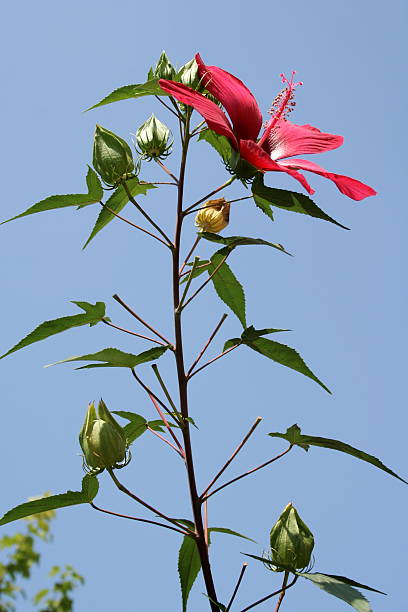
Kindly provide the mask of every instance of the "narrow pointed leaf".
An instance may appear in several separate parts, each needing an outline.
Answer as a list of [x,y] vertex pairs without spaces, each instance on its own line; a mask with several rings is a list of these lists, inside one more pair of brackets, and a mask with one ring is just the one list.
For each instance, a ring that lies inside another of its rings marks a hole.
[[230,144],[228,139],[224,136],[216,134],[213,130],[206,129],[201,132],[199,136],[198,141],[205,141],[213,147],[219,154],[223,160],[227,165],[231,157],[232,152],[232,148]]
[[256,205],[266,214],[270,216],[268,211],[272,205],[286,210],[303,214],[331,222],[344,229],[350,229],[335,220],[318,207],[309,197],[303,194],[295,192],[268,187],[264,185],[263,175],[258,172],[252,184],[252,191]]
[[244,554],[244,555],[261,562],[268,567],[272,569],[275,568],[279,568],[279,570],[283,570],[292,571],[294,569],[288,566],[273,562],[270,558],[264,557],[259,556],[247,553],[241,553]]
[[205,239],[209,241],[214,242],[225,245],[231,248],[234,248],[241,245],[260,245],[269,246],[279,250],[287,254],[289,254],[284,248],[281,244],[269,242],[260,238],[254,238],[238,236],[225,237],[209,232],[200,232],[200,236]]
[[[225,261],[218,270],[211,280],[218,295],[237,316],[244,328],[246,328],[245,297],[243,288]],[[228,253],[228,249],[224,248],[212,255],[208,269],[209,275],[213,274]]]
[[153,80],[150,80],[143,84],[137,84],[124,86],[117,89],[112,92],[96,104],[85,110],[88,111],[104,105],[123,100],[140,97],[148,95],[152,95],[165,96],[169,95],[161,89],[157,79]]
[[0,357],[0,359],[18,350],[36,342],[43,340],[51,336],[75,327],[89,324],[91,326],[101,321],[105,316],[105,304],[102,302],[98,302],[94,305],[86,302],[74,302],[73,303],[86,312],[85,313],[64,317],[58,319],[46,321],[41,324],[8,351]]
[[257,330],[252,326],[247,327],[241,335],[241,338],[233,338],[226,341],[224,345],[223,350],[224,351],[233,346],[239,344],[247,343],[257,339],[262,336],[274,333],[289,331],[291,331],[287,329],[275,328],[268,328]]
[[167,346],[163,347],[156,347],[143,352],[137,355],[127,353],[115,348],[107,348],[92,354],[88,354],[80,356],[75,356],[50,364],[46,367],[63,363],[81,361],[91,361],[104,362],[99,364],[94,364],[83,366],[83,368],[96,367],[124,367],[133,368],[140,364],[155,360],[162,356],[163,354],[168,348]]
[[115,414],[130,421],[130,422],[123,427],[128,443],[130,444],[147,431],[148,423],[146,419],[142,416],[135,413],[130,412],[126,411],[113,411],[113,414]]
[[60,508],[70,506],[91,502],[97,494],[99,486],[96,476],[86,475],[82,481],[82,491],[69,491],[65,493],[57,495],[53,495],[27,502],[20,505],[7,512],[0,520],[0,526],[19,519],[43,512]]
[[280,364],[299,372],[313,380],[329,393],[331,392],[313,373],[305,363],[300,355],[293,348],[262,337],[250,342],[245,343],[248,347],[254,350]]
[[299,576],[308,580],[326,592],[346,602],[356,610],[359,612],[372,612],[372,609],[368,601],[364,595],[349,583],[360,586],[360,588],[368,588],[363,585],[350,581],[345,582],[343,578],[320,573],[298,573]]
[[223,347],[223,352],[236,345],[242,344],[242,339],[240,338],[233,338],[226,341]]
[[[129,200],[128,196],[123,186],[119,185],[107,201],[106,200],[105,206],[112,210],[113,212],[118,213],[125,207]],[[91,233],[83,247],[84,249],[94,237],[111,221],[115,218],[115,215],[106,208],[102,208]],[[145,195],[149,189],[155,188],[153,184],[140,183],[137,177],[135,177],[127,181],[127,186],[132,196]]]
[[78,194],[56,195],[48,197],[35,204],[23,212],[1,223],[3,224],[13,220],[33,214],[50,210],[74,206],[94,204],[102,199],[103,195],[103,190],[99,179],[93,169],[89,168],[86,179],[88,190],[88,194]]
[[182,608],[183,612],[186,612],[189,594],[194,583],[201,568],[200,558],[196,543],[194,539],[188,536],[185,536],[179,551],[178,562],[178,570],[182,595]]
[[209,527],[209,532],[218,532],[227,534],[231,535],[248,540],[249,541],[254,542],[256,541],[244,535],[240,534],[240,533],[227,528],[215,527],[211,527],[210,529]]
[[286,433],[273,432],[268,434],[269,436],[282,438],[287,440],[293,445],[297,445],[307,450],[312,446],[327,448],[333,450],[339,451],[371,464],[372,465],[393,476],[407,484],[408,482],[402,478],[384,464],[376,457],[338,440],[314,436],[302,435],[300,427],[296,424],[287,429]]

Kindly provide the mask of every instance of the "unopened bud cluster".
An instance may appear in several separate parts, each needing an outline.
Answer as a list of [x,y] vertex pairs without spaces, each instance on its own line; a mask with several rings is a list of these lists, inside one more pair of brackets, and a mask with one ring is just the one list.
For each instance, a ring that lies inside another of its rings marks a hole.
[[195,220],[195,225],[202,231],[206,232],[217,233],[224,229],[229,224],[230,204],[223,198],[212,200],[210,200],[205,203],[202,208],[197,214]]
[[93,402],[89,404],[84,424],[79,435],[79,439],[80,445],[84,454],[84,465],[89,472],[98,473],[106,469],[121,468],[128,464],[130,460],[130,454],[128,450],[128,443],[123,429],[114,418],[102,400],[100,400],[98,407],[98,415]]
[[280,565],[292,570],[300,570],[306,568],[310,563],[312,553],[314,546],[314,539],[313,535],[307,526],[302,520],[293,505],[290,502],[285,508],[276,523],[272,528],[270,533],[271,561],[277,564],[278,570]]

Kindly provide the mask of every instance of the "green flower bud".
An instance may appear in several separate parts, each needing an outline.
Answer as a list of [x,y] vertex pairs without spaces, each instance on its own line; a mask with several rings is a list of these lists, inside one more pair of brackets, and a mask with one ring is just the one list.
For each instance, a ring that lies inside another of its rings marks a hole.
[[165,51],[163,51],[160,56],[155,68],[150,68],[148,75],[148,80],[164,78],[165,79],[173,80],[176,75],[176,71],[174,67],[171,63]]
[[130,455],[127,450],[128,446],[125,433],[121,426],[117,422],[107,408],[102,399],[98,407],[98,417],[93,402],[89,404],[84,424],[79,435],[79,442],[84,454],[84,463],[90,472],[100,472],[107,468],[117,468],[124,467],[130,460]]
[[300,570],[305,568],[309,565],[314,545],[314,539],[313,535],[305,523],[304,523],[291,503],[289,503],[284,510],[270,532],[271,558],[272,562],[286,566],[294,570]]
[[93,153],[93,164],[95,169],[100,175],[103,181],[109,185],[115,185],[122,179],[127,179],[134,170],[134,164],[131,150],[128,144],[121,138],[112,132],[98,125],[95,130]]
[[190,87],[194,89],[199,85],[200,79],[198,72],[198,66],[194,57],[193,59],[181,67],[177,75],[177,80],[185,85]]
[[136,142],[141,154],[143,158],[149,161],[153,159],[160,159],[165,157],[170,153],[172,142],[169,143],[169,138],[171,133],[168,127],[164,124],[152,114],[138,129],[136,133]]

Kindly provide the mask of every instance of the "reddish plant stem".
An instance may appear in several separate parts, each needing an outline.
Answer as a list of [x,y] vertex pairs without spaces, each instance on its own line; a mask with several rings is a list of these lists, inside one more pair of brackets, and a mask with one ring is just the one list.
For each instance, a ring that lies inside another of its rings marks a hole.
[[101,508],[97,506],[92,502],[90,504],[95,510],[114,516],[127,519],[146,523],[162,527],[182,534],[183,535],[191,535],[187,532],[173,527],[173,526],[143,518],[141,518],[114,512],[106,509]]
[[228,467],[246,443],[255,430],[262,420],[262,417],[257,417],[257,418],[246,435],[232,454],[216,475],[214,477],[202,494],[200,498],[204,499],[207,493]]
[[178,448],[163,436],[158,432],[153,429],[149,426],[148,425],[147,429],[161,440],[168,445],[174,450],[184,459],[183,455]]
[[215,189],[188,207],[183,211],[183,215],[185,215],[194,208],[203,202],[223,189],[229,186],[235,179],[235,177],[231,177],[231,178],[227,180],[224,184]]
[[284,597],[285,597],[287,584],[289,576],[289,572],[285,571],[283,580],[282,585],[282,591],[281,593],[274,612],[278,612],[279,610]]
[[217,265],[215,269],[201,286],[197,289],[183,305],[183,309],[199,294],[212,279],[219,270],[226,260],[230,254],[229,250],[218,265]]
[[[299,576],[295,576],[291,583],[284,587],[259,600],[258,600],[249,606],[241,610],[240,612],[246,612],[256,606],[279,594],[284,593],[295,584]],[[278,601],[279,605],[280,607],[280,603]],[[276,608],[275,611],[276,612]]]
[[111,297],[116,301],[143,325],[161,339],[164,343],[166,345],[172,346],[172,344],[162,335],[150,325],[145,321],[134,311],[116,294]]
[[114,211],[104,203],[100,202],[101,205],[113,215],[131,226],[148,235],[152,237],[161,243],[165,246],[169,248],[169,244],[154,234],[143,228],[137,225],[132,222]]
[[238,476],[217,488],[201,499],[204,501],[209,498],[213,495],[231,484],[269,465],[276,461],[288,453],[293,447],[291,444],[287,449],[275,457],[252,469]]
[[236,585],[231,598],[227,606],[226,611],[227,612],[229,612],[234,601],[239,588],[245,572],[248,566],[248,563],[244,563],[241,569],[241,571]]
[[107,325],[113,328],[140,338],[145,339],[165,347],[164,343],[154,339],[140,334],[127,329],[116,325],[110,322],[103,319],[102,321]]
[[202,366],[190,374],[188,377],[190,379],[196,374],[214,362],[230,352],[239,346],[240,346],[240,344],[236,344],[229,348],[224,351],[223,352],[207,362]]
[[119,481],[114,473],[113,469],[107,468],[108,472],[118,489],[152,512],[157,515],[181,529],[185,529],[182,524],[178,523],[176,520],[169,517],[137,496],[128,489]]
[[162,407],[169,416],[172,416],[171,412],[168,408],[154,393],[140,378],[136,373],[134,368],[130,368],[133,376],[140,386],[145,390],[148,395],[154,397],[155,399]]
[[228,314],[224,313],[219,322],[202,349],[198,356],[194,362],[191,366],[187,373],[188,378],[195,367],[199,362],[210,344],[226,319],[228,316]]
[[172,430],[164,414],[152,394],[148,394],[157,411],[169,433],[173,439],[176,444],[177,445],[179,454],[185,459],[185,453],[183,448],[176,436]]
[[173,258],[173,296],[175,339],[175,354],[179,392],[180,410],[184,420],[184,426],[182,430],[186,460],[186,466],[195,527],[197,548],[200,558],[202,572],[212,612],[219,612],[219,607],[214,602],[218,601],[210,565],[201,510],[201,505],[197,489],[191,442],[190,432],[187,385],[184,362],[183,345],[180,305],[179,270],[180,264],[180,247],[183,216],[183,201],[184,183],[189,137],[189,119],[187,118],[184,124],[184,136],[182,142],[182,153],[178,186],[177,217],[174,241]]
[[169,247],[172,248],[173,246],[171,241],[164,231],[160,227],[146,212],[138,203],[133,197],[125,181],[122,182],[123,186],[125,190],[129,200],[152,226],[153,226],[164,239]]
[[186,256],[184,261],[179,271],[179,276],[181,277],[183,271],[185,266],[187,265],[188,261],[195,249],[199,242],[202,236],[198,235],[193,244],[193,245],[190,250]]
[[[178,184],[178,180],[177,177],[173,174],[171,172],[159,159],[155,159],[156,163],[161,167],[166,174],[168,174],[175,182],[177,187]],[[171,112],[173,112],[171,108],[170,110],[170,107],[168,107]]]

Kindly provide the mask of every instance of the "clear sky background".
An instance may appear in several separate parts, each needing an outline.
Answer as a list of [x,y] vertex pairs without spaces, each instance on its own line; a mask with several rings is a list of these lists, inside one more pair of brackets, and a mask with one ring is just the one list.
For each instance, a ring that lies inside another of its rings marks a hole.
[[[406,2],[292,0],[288,2],[136,2],[103,0],[65,3],[40,0],[10,3],[4,8],[1,46],[2,188],[1,219],[9,218],[48,195],[83,191],[96,121],[128,139],[152,111],[175,128],[153,97],[121,102],[84,114],[83,110],[120,85],[142,82],[163,48],[178,67],[199,51],[207,63],[219,65],[240,77],[253,91],[265,116],[280,86],[279,73],[296,69],[301,80],[293,121],[345,136],[344,147],[313,159],[329,170],[354,176],[378,189],[379,196],[357,203],[341,195],[330,181],[310,174],[317,204],[352,230],[346,231],[328,223],[278,210],[273,224],[247,200],[234,206],[226,235],[245,234],[283,243],[294,258],[260,247],[243,249],[232,256],[230,265],[247,290],[248,321],[258,327],[281,327],[293,330],[279,339],[298,349],[315,373],[334,391],[332,397],[308,379],[242,348],[193,379],[191,386],[192,413],[199,427],[193,439],[200,487],[204,487],[259,415],[264,417],[263,424],[227,474],[231,477],[283,451],[284,444],[265,436],[269,431],[282,431],[297,421],[305,433],[341,439],[377,456],[406,478],[406,313],[405,254],[407,215],[404,176],[406,172],[404,123]],[[403,612],[406,606],[406,485],[360,461],[324,449],[295,450],[283,461],[213,497],[209,523],[241,531],[257,541],[257,545],[216,533],[211,552],[220,600],[228,599],[244,558],[240,551],[259,554],[267,547],[269,529],[290,499],[315,534],[315,571],[345,575],[390,593],[388,597],[369,594],[376,612]],[[133,321],[110,297],[115,291],[167,334],[171,334],[169,267],[161,248],[120,222],[112,222],[85,251],[81,250],[98,213],[97,206],[41,214],[1,227],[1,353],[42,321],[76,312],[68,300],[107,301],[108,314],[116,324],[133,327]],[[0,513],[33,495],[79,488],[82,474],[77,437],[89,401],[102,396],[112,410],[133,410],[154,419],[151,406],[125,369],[74,371],[70,365],[44,369],[43,364],[113,346],[133,353],[147,349],[147,344],[101,325],[68,332],[18,352],[0,363],[2,417]],[[176,564],[180,538],[171,532],[104,516],[85,506],[61,510],[54,524],[55,544],[46,547],[41,568],[35,571],[33,590],[43,587],[45,571],[54,563],[71,562],[88,582],[76,595],[76,612],[180,610]],[[134,445],[132,464],[119,474],[130,488],[174,516],[190,516],[183,465],[156,438],[147,434]],[[225,169],[206,143],[198,143],[189,159],[187,201],[194,201],[225,180]],[[186,316],[187,362],[192,360],[225,309],[210,287]],[[288,594],[283,610],[341,611],[347,606],[304,581]],[[279,578],[252,562],[238,600],[241,608],[278,587]],[[144,199],[151,214],[173,228],[174,188],[165,187]],[[97,503],[117,512],[144,513],[114,489],[104,474]],[[213,349],[216,355],[224,340],[239,333],[239,323],[231,313]],[[199,612],[209,609],[200,579],[192,590],[190,609]],[[298,184],[288,178],[270,174],[267,184],[298,190]],[[146,166],[141,178],[166,181],[159,168]],[[168,380],[174,373],[171,354],[159,363]],[[241,197],[245,191],[237,185],[229,189],[228,197]],[[195,228],[186,228],[185,248],[192,243]],[[149,365],[140,370],[153,383]],[[23,612],[33,609],[29,601],[17,608]],[[178,153],[167,162],[177,169]],[[19,528],[18,524],[3,528],[5,533]]]

